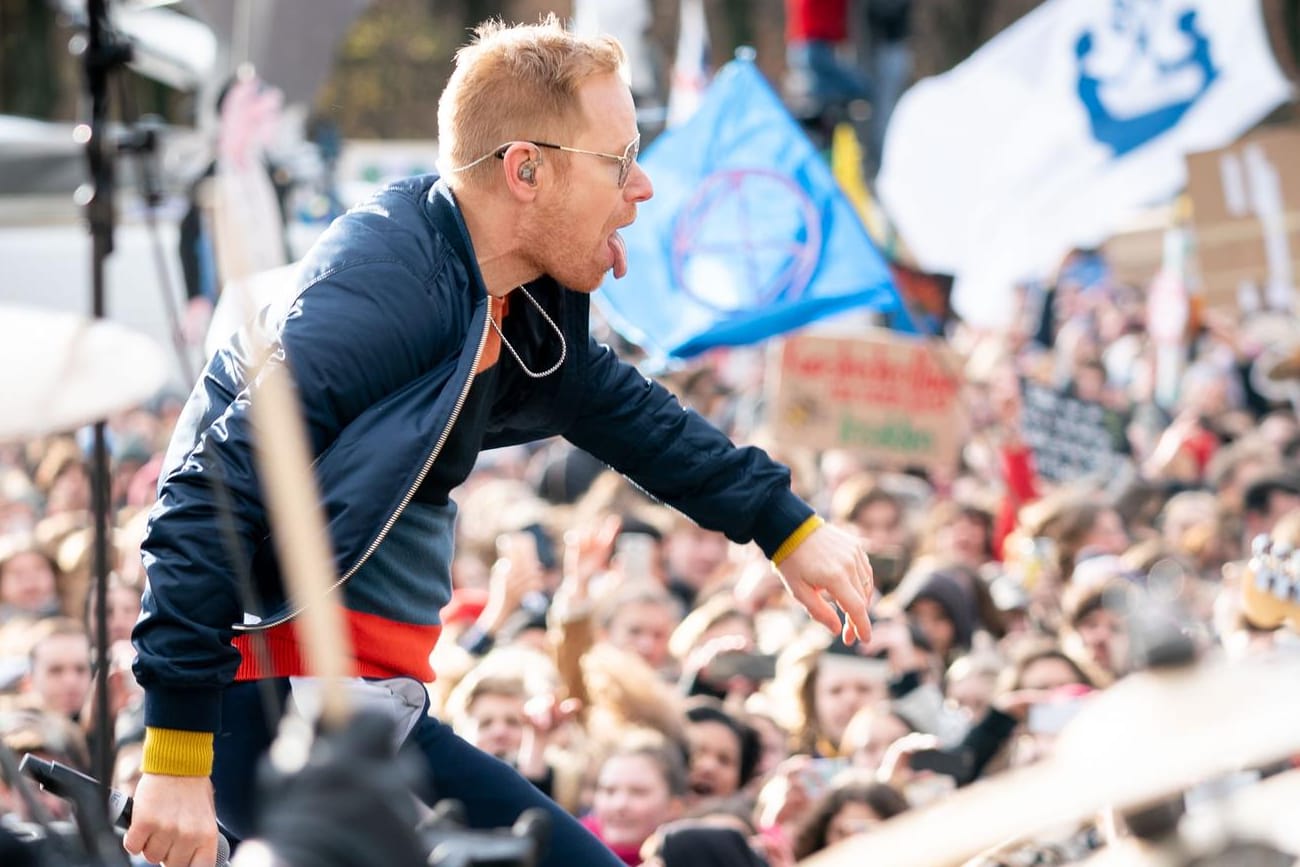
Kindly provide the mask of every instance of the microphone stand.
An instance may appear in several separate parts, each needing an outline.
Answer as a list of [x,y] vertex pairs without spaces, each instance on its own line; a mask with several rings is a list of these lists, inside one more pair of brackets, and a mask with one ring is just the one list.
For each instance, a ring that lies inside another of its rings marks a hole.
[[[107,136],[108,94],[111,75],[131,59],[132,45],[111,29],[108,20],[107,0],[87,0],[87,25],[85,37],[73,42],[73,52],[80,50],[90,102],[90,123],[77,128],[76,139],[85,143],[90,182],[78,192],[78,203],[84,206],[93,243],[91,299],[92,319],[102,319],[106,316],[104,267],[107,257],[112,253],[115,222],[113,147]],[[94,774],[100,782],[101,805],[107,806],[112,775],[112,723],[109,712],[108,680],[107,591],[109,568],[108,537],[110,530],[111,490],[105,420],[93,424],[92,484],[93,546],[93,572],[95,579],[96,682]]]

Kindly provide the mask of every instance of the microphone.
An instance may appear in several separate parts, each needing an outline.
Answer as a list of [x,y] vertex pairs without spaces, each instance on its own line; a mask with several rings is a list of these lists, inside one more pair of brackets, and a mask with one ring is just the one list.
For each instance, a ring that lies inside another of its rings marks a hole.
[[[31,754],[24,754],[19,766],[20,771],[35,780],[42,788],[58,797],[77,803],[99,798],[99,782],[91,777],[56,761],[47,761]],[[133,800],[120,791],[109,789],[107,816],[109,823],[124,830],[131,825]],[[214,867],[226,867],[230,858],[229,832],[218,821],[217,855]]]

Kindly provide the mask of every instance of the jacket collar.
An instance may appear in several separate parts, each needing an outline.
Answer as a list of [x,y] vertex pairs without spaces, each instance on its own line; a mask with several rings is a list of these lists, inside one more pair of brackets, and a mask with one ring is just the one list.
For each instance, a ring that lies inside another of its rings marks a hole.
[[486,299],[487,291],[473,249],[472,241],[460,209],[453,192],[444,179],[440,178],[431,186],[427,197],[429,206],[430,218],[442,237],[446,239],[461,260],[475,284],[478,298]]

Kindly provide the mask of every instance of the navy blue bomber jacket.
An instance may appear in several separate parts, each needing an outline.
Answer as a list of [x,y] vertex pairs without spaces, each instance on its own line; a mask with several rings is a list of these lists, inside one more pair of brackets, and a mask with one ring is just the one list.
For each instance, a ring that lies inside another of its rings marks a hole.
[[[487,330],[487,296],[460,212],[447,185],[429,174],[399,182],[333,223],[301,264],[297,295],[282,316],[264,310],[256,327],[268,329],[276,363],[289,363],[305,419],[338,575],[347,582],[382,541],[436,457],[472,379],[476,357]],[[148,582],[142,618],[134,631],[136,676],[146,692],[146,725],[192,733],[220,729],[220,694],[240,666],[240,654],[230,643],[245,618],[227,538],[237,539],[239,559],[250,566],[262,611],[261,629],[291,618],[268,533],[268,520],[254,465],[249,399],[257,394],[246,338],[238,336],[212,358],[186,404],[171,445],[142,550]],[[527,378],[511,363],[501,369],[510,414],[487,429],[485,449],[561,435],[624,474],[657,498],[737,542],[755,541],[770,557],[813,511],[790,491],[790,472],[756,448],[741,448],[588,334],[589,297],[542,277],[528,287],[563,331],[569,350],[562,370],[541,380]],[[555,334],[531,305],[518,302],[507,319],[510,341],[532,367],[547,366],[555,359]],[[233,534],[222,534],[213,467],[229,493]]]

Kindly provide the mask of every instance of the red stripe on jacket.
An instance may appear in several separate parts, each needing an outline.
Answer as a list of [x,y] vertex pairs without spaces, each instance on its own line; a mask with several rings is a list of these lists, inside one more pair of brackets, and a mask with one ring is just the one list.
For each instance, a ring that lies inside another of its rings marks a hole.
[[[434,672],[428,660],[441,632],[441,626],[408,624],[375,615],[344,610],[354,655],[351,675],[370,678],[406,676],[428,683],[434,679]],[[253,637],[245,633],[236,636],[231,644],[244,656],[234,680],[244,681],[275,677],[304,676],[310,674],[295,628],[296,619],[263,631],[268,659],[259,661],[253,650]]]

